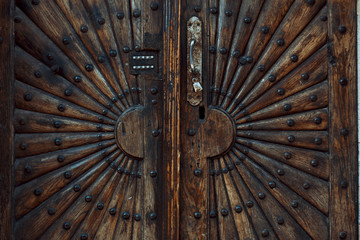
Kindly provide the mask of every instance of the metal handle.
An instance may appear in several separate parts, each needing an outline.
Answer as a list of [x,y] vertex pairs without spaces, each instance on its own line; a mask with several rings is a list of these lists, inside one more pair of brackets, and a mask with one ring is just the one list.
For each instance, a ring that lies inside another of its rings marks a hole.
[[190,43],[190,62],[191,72],[195,74],[197,73],[197,71],[194,64],[194,59],[193,55],[194,47],[196,40],[194,39],[192,39]]

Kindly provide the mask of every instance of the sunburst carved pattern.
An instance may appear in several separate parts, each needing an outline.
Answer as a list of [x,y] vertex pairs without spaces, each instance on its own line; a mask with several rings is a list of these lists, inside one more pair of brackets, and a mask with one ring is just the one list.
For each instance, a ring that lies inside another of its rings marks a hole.
[[213,1],[209,3],[211,8],[209,16],[212,90],[212,106],[225,110],[233,118],[236,125],[236,135],[234,144],[228,153],[211,161],[210,180],[210,235],[222,239],[255,239],[265,237],[273,239],[328,239],[329,158],[328,153],[328,92],[327,69],[327,12],[326,1],[281,0],[267,1],[262,0],[248,1]]
[[[143,162],[121,151],[116,142],[114,130],[117,121],[123,112],[137,105],[144,105],[142,83],[136,75],[130,75],[128,65],[129,53],[133,50],[141,50],[142,43],[141,14],[139,10],[143,3],[150,13],[158,8],[145,2],[124,0],[114,1],[90,0],[86,1],[41,0],[20,0],[16,2],[15,20],[16,39],[15,124],[15,216],[16,239],[51,239],[54,235],[58,239],[108,239],[118,235],[125,239],[138,238],[145,233],[139,224],[145,227],[144,221],[154,221],[157,213],[151,212],[152,206],[143,203]],[[156,170],[150,176],[156,178]]]

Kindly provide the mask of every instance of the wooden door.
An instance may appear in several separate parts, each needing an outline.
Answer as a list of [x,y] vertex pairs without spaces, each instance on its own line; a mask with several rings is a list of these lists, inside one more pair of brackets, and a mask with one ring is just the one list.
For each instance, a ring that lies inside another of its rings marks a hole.
[[0,198],[0,239],[321,239],[357,239],[357,161],[355,1],[327,0],[167,0],[163,1],[137,0],[50,0],[6,0],[0,2],[0,121],[1,125]]
[[[182,86],[181,91],[181,132],[183,149],[181,162],[180,239],[356,239],[357,214],[352,201],[356,201],[356,119],[354,113],[356,105],[355,76],[354,5],[351,1],[299,0],[251,0],[233,1],[227,0],[191,1],[183,0],[181,5],[183,9],[181,17]],[[191,70],[188,54],[196,54],[202,52],[202,63],[194,62],[194,66],[202,69],[197,73]],[[191,52],[188,39],[195,39],[194,20],[200,24],[202,41],[196,40]],[[194,93],[193,82],[201,82],[203,92]]]

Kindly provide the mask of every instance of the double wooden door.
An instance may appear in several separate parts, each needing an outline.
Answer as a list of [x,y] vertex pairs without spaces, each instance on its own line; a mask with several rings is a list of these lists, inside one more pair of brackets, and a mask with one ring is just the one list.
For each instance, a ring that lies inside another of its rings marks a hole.
[[357,238],[355,205],[357,180],[356,160],[357,156],[355,26],[354,1],[320,0],[194,0],[161,1],[143,0],[81,0],[19,0],[3,2],[1,21],[1,58],[3,127],[1,174],[1,209],[4,213],[1,222],[1,236],[5,239],[295,239],[353,239]]

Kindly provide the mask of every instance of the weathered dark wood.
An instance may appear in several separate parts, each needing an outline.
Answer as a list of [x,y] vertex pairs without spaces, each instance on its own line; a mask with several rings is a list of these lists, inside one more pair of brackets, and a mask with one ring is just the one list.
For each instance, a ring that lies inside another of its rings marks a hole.
[[[356,14],[357,5],[355,1],[348,1],[328,0],[329,11],[328,15],[329,21],[329,81],[330,87],[329,102],[329,106],[332,116],[329,127],[330,143],[330,160],[331,164],[330,179],[330,235],[331,239],[358,239],[359,235],[358,228],[358,223],[359,219],[358,212],[358,136],[357,111],[358,105],[356,97],[357,95],[357,64],[356,51],[357,47],[356,38],[357,33]],[[347,85],[340,84],[340,78],[347,78]],[[347,134],[345,129],[349,130]]]
[[0,113],[0,131],[1,135],[0,142],[0,192],[0,239],[13,239],[13,225],[14,227],[13,208],[13,171],[14,147],[14,130],[13,125],[14,95],[13,89],[14,79],[14,28],[13,23],[14,3],[10,0],[0,1]]

